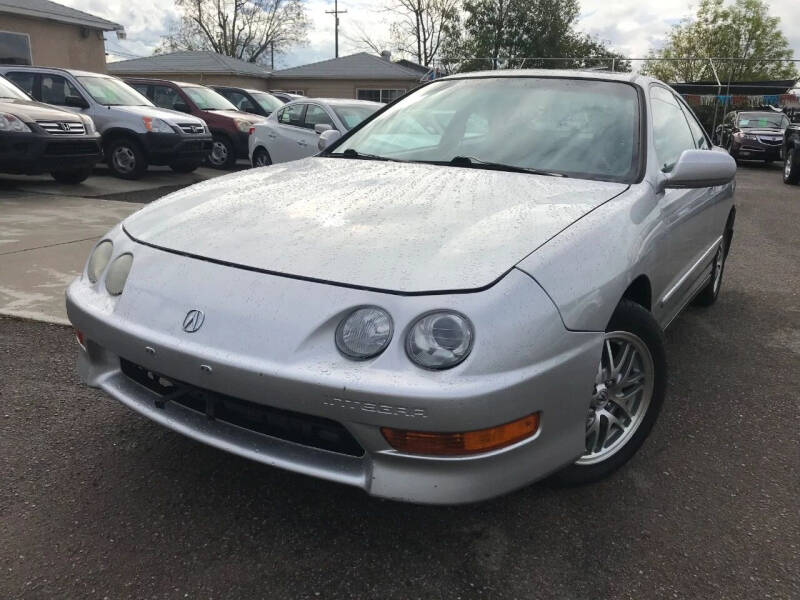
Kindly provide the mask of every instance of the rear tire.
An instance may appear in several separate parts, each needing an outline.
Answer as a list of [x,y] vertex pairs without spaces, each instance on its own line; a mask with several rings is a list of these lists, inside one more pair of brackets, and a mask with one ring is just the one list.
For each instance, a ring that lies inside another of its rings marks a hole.
[[55,171],[51,172],[51,176],[58,182],[68,184],[79,184],[86,180],[92,173],[92,167],[86,167],[81,169],[60,171]]
[[607,476],[627,462],[643,444],[658,417],[666,393],[667,369],[663,331],[648,310],[630,300],[621,300],[609,323],[586,421],[586,452],[574,464],[555,474],[552,480],[563,485],[578,485],[597,481]]
[[255,168],[272,165],[272,161],[270,156],[267,150],[261,147],[259,147],[254,151],[252,159],[252,164],[253,168]]
[[211,151],[207,158],[209,165],[213,168],[225,170],[230,170],[234,168],[236,161],[236,153],[233,144],[227,136],[214,133]]
[[114,175],[120,178],[130,180],[139,179],[147,169],[148,165],[147,159],[140,145],[135,141],[129,138],[117,138],[108,143],[106,147],[107,162],[109,167]]
[[800,183],[800,151],[795,147],[787,149],[784,164],[783,182],[787,184],[796,184]]

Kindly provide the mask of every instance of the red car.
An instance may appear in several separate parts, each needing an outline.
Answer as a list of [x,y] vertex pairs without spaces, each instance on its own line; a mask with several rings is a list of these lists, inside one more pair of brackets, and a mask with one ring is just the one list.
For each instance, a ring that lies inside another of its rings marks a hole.
[[222,169],[232,169],[239,158],[248,159],[248,137],[250,128],[255,124],[263,122],[265,118],[240,111],[219,93],[207,87],[197,84],[145,78],[131,78],[124,81],[144,95],[157,106],[190,114],[205,120],[213,136],[212,150],[207,159],[212,167]]

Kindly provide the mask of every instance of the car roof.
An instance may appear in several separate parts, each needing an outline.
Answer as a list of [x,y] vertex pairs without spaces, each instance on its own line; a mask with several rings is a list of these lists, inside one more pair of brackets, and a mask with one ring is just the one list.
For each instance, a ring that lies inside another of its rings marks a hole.
[[16,70],[69,73],[74,76],[88,76],[110,78],[118,78],[108,74],[72,69],[68,69],[57,67],[48,67],[29,65],[24,65],[2,64],[0,67],[7,71]]
[[642,87],[652,82],[656,82],[659,80],[632,72],[626,73],[603,71],[569,70],[543,69],[507,69],[501,70],[476,71],[451,75],[442,78],[443,80],[494,77],[505,78],[528,77],[542,77],[613,81],[638,84]]

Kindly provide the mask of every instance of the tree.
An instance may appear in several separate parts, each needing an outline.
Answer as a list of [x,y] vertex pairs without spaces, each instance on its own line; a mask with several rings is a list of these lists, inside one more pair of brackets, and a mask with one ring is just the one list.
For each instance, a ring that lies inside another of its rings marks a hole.
[[445,40],[457,27],[459,15],[459,0],[395,0],[388,10],[396,15],[396,19],[391,26],[391,32],[395,47],[400,53],[412,56],[417,63],[426,67],[431,66],[439,54]]
[[180,50],[209,50],[250,62],[264,62],[267,57],[267,49],[282,52],[292,45],[305,43],[309,24],[302,0],[175,0],[175,4],[181,13],[181,17],[174,29],[164,39],[157,52]]
[[[630,66],[620,55],[612,52],[599,40],[577,32],[574,28],[579,14],[579,0],[465,0],[463,6],[465,15],[463,29],[448,42],[445,53],[448,64],[457,63],[462,70],[498,68],[611,68],[613,57],[615,70],[629,70]],[[548,58],[577,60],[539,60]]]
[[[714,65],[721,82],[734,81],[751,81],[775,79],[789,79],[797,77],[797,71],[792,62],[784,62],[779,59],[791,59],[793,54],[785,37],[781,31],[779,17],[769,17],[767,3],[763,0],[736,0],[731,6],[725,6],[724,0],[701,0],[694,18],[685,19],[669,32],[665,46],[650,53],[649,57],[656,59],[709,58],[722,58],[729,57],[739,59],[735,61],[715,61]],[[646,64],[642,71],[665,81],[676,82],[715,80],[714,73],[708,60],[655,60]]]

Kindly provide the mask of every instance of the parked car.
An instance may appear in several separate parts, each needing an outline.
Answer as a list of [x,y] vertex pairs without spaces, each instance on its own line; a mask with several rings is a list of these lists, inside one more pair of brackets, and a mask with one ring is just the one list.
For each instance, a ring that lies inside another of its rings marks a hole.
[[325,136],[329,141],[350,130],[385,105],[380,103],[356,100],[338,99],[317,99],[294,100],[276,111],[263,122],[254,126],[249,138],[249,152],[251,164],[256,167],[295,160],[313,155],[325,147],[320,143],[320,135],[327,131],[336,132]]
[[717,143],[726,148],[735,159],[756,160],[762,160],[767,163],[780,159],[780,150],[783,137],[783,131],[789,123],[788,117],[783,113],[771,111],[734,111],[727,114],[722,124],[717,126],[716,133]]
[[800,122],[788,124],[784,132],[781,154],[784,161],[784,172],[783,177],[784,183],[791,184],[800,184]]
[[235,106],[238,110],[249,113],[267,117],[275,110],[283,106],[284,102],[267,92],[251,89],[227,86],[210,86],[223,96]]
[[202,119],[207,123],[213,137],[212,149],[207,156],[208,163],[213,167],[219,169],[231,169],[235,166],[237,158],[248,158],[248,136],[250,128],[265,119],[256,115],[248,114],[238,109],[224,97],[212,89],[201,85],[157,79],[130,78],[125,81],[148,98],[157,106],[190,114]]
[[88,116],[78,115],[35,101],[12,83],[0,76],[0,172],[23,174],[37,174],[49,172],[55,180],[65,183],[79,183],[88,178],[95,163],[102,159],[100,136],[95,130],[92,120]]
[[270,93],[284,103],[286,103],[303,98],[305,97],[300,94],[291,93],[280,90],[270,90]]
[[[363,488],[373,495],[422,503],[461,503],[491,498],[551,474],[567,484],[595,481],[622,466],[645,441],[664,402],[667,372],[663,331],[691,300],[706,306],[716,302],[733,233],[735,160],[714,148],[689,107],[665,84],[639,75],[598,72],[504,70],[446,77],[424,84],[349,132],[319,155],[272,168],[246,171],[186,188],[149,205],[114,228],[93,248],[83,273],[67,289],[67,312],[77,331],[81,378],[152,420],[208,444],[274,466]],[[444,131],[435,143],[414,134],[432,111],[451,112]],[[645,461],[637,468],[661,470]]]
[[158,108],[119,79],[107,75],[82,71],[17,65],[0,65],[0,73],[37,100],[91,117],[102,138],[105,157],[111,170],[116,176],[126,179],[136,179],[142,176],[149,165],[168,165],[177,172],[188,172],[197,168],[211,147],[211,137],[202,120]]

